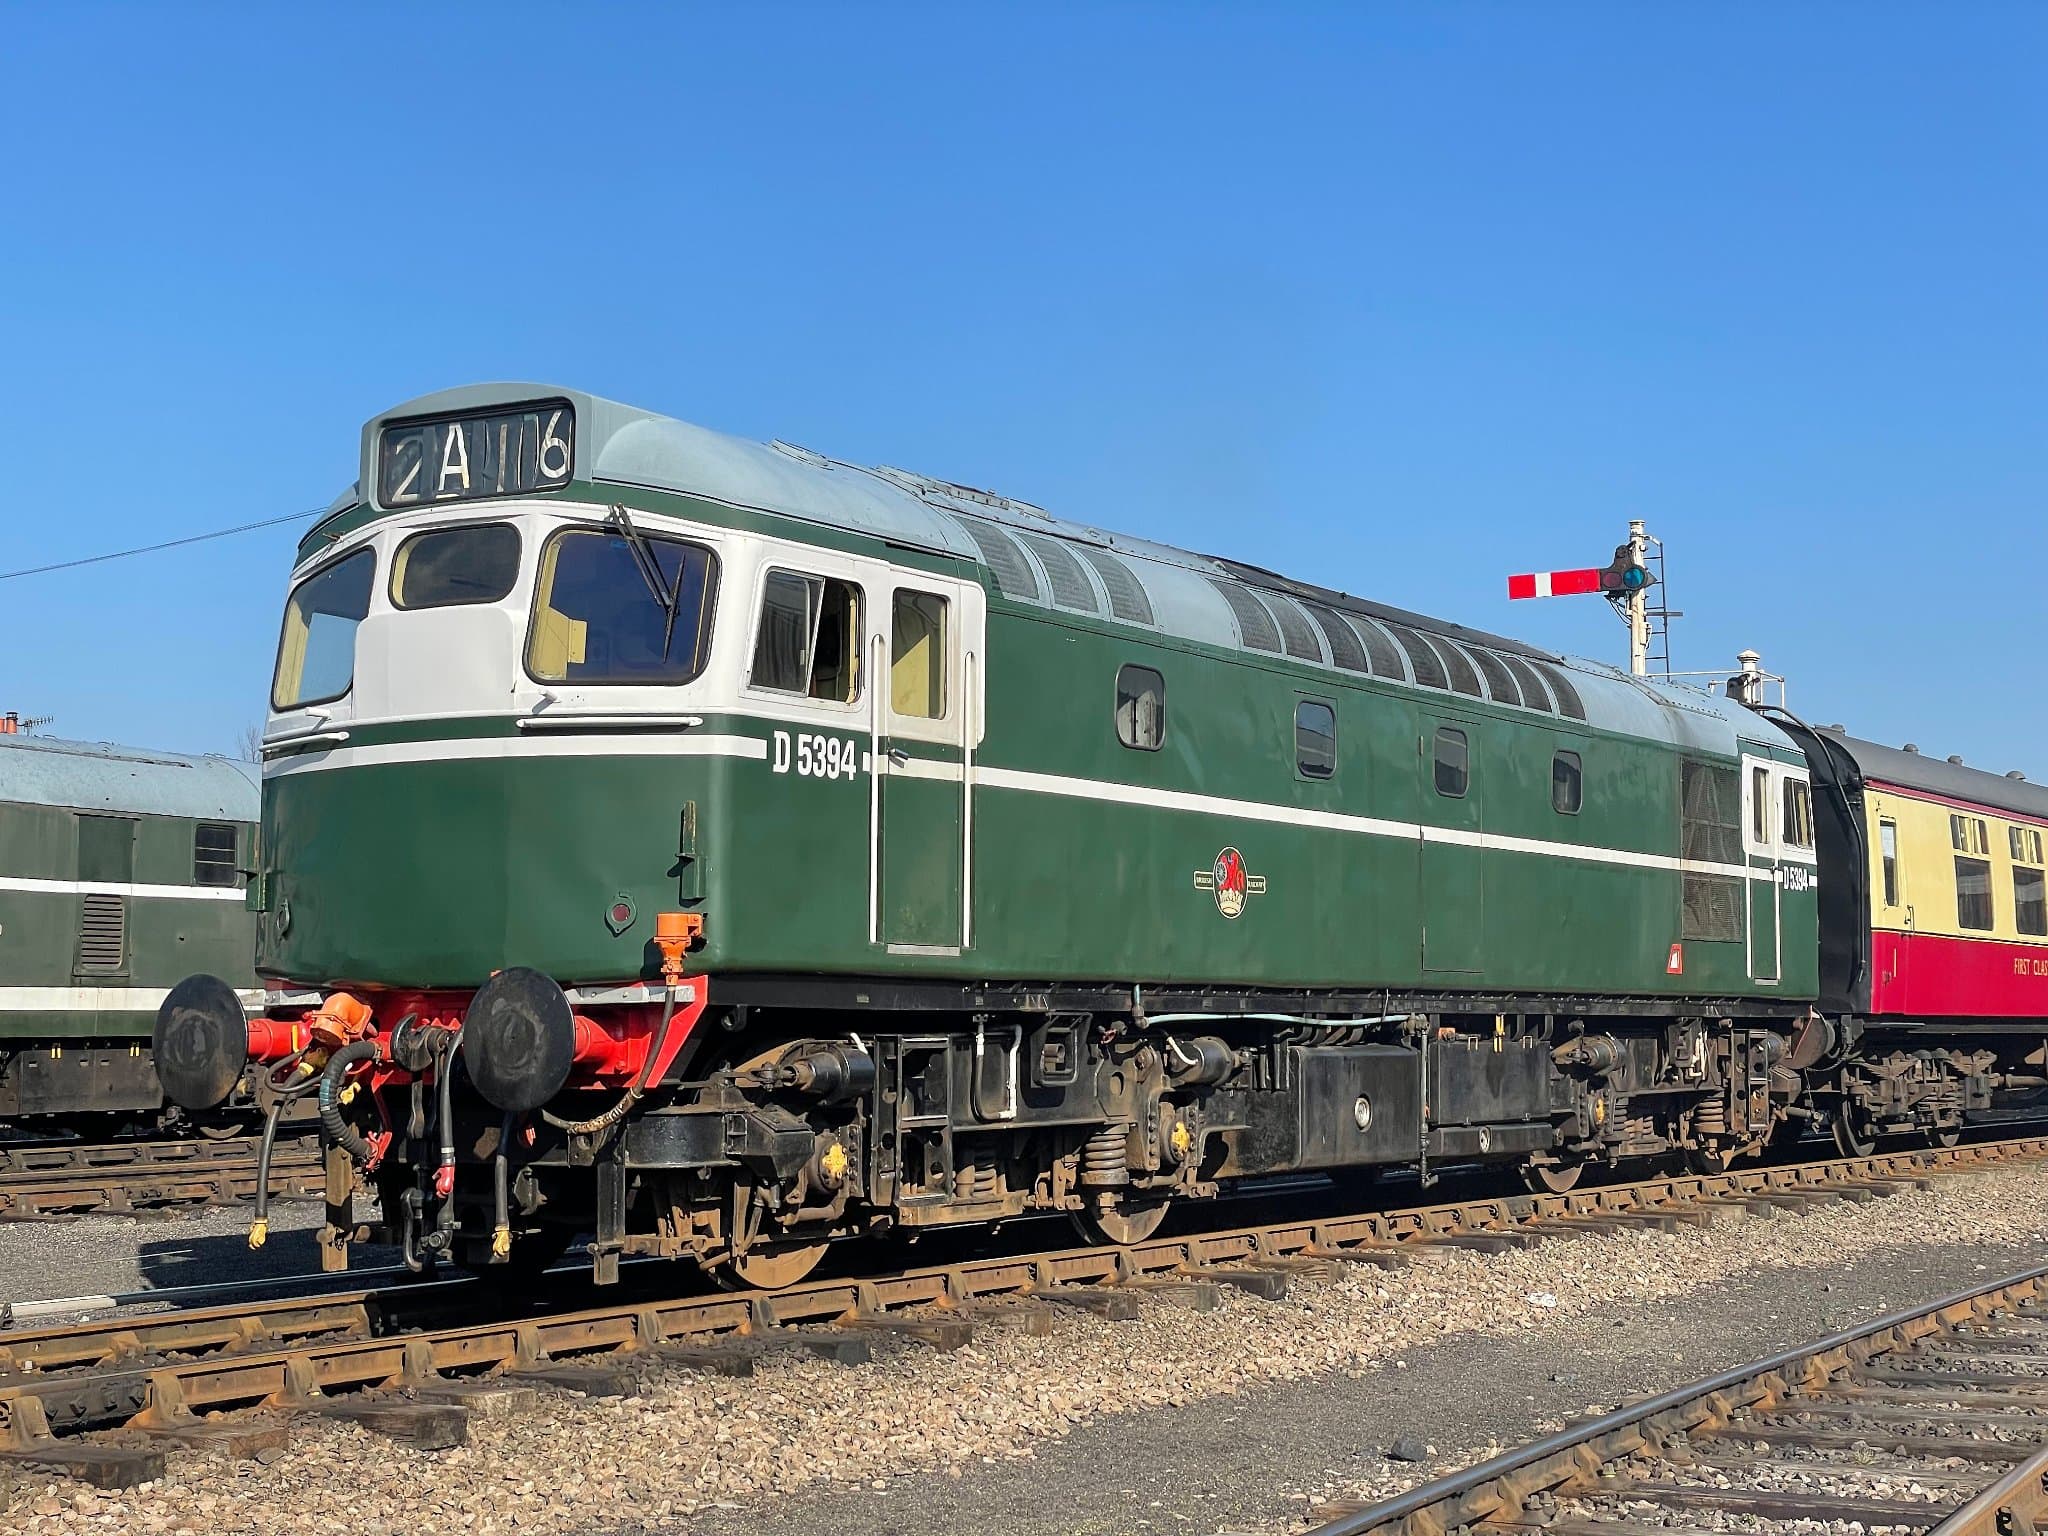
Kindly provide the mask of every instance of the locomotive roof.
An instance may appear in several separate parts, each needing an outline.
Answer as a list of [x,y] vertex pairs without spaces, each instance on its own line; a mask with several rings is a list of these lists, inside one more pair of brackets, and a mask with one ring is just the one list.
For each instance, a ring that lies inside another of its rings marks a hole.
[[539,401],[565,401],[575,410],[574,479],[681,493],[958,557],[988,569],[1000,594],[1014,601],[1126,623],[1173,636],[1551,713],[1620,731],[1726,753],[1731,732],[1787,744],[1782,733],[1745,710],[1695,689],[1635,679],[1611,667],[1282,576],[1268,570],[1062,519],[1028,502],[890,467],[866,468],[781,441],[759,444],[578,391],[527,382],[458,387],[408,401],[371,419],[363,429],[360,481],[334,503],[300,548],[304,559],[327,547],[327,522],[371,501],[381,428],[393,421],[479,412]]
[[94,811],[252,822],[258,820],[259,794],[256,766],[217,756],[190,756],[115,745],[10,733],[0,735],[0,801]]
[[1861,778],[1919,790],[1991,809],[2048,821],[2048,787],[1924,754],[1851,737],[1836,728],[1824,728],[1818,733],[1822,740],[1848,752]]

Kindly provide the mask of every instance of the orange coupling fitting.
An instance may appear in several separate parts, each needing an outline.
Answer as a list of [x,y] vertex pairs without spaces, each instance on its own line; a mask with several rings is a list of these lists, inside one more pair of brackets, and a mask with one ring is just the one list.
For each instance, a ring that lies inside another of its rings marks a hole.
[[331,1050],[368,1035],[373,1029],[374,1015],[369,1005],[342,991],[337,991],[328,997],[306,1021],[313,1043]]
[[309,1042],[309,1032],[304,1020],[280,1020],[265,1016],[250,1020],[247,1025],[249,1059],[261,1062],[273,1062],[294,1054],[305,1048]]
[[704,920],[701,914],[674,912],[659,912],[656,917],[654,942],[662,957],[661,969],[665,983],[672,987],[679,983],[684,973],[685,953],[701,939]]

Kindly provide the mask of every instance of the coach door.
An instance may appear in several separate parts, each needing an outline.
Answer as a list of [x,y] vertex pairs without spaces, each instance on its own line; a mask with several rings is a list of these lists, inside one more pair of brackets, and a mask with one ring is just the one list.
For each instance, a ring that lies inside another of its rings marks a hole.
[[1745,904],[1745,937],[1749,978],[1760,984],[1776,984],[1781,974],[1782,915],[1774,772],[1769,760],[1746,753],[1741,757]]
[[1428,978],[1471,979],[1482,970],[1484,943],[1483,915],[1482,778],[1477,760],[1481,733],[1478,723],[1461,718],[1424,716],[1420,745],[1422,822],[1420,856],[1422,927],[1422,969]]
[[891,573],[873,639],[872,738],[870,939],[892,954],[953,956],[972,944],[974,754],[980,733],[984,604],[981,588],[918,574]]

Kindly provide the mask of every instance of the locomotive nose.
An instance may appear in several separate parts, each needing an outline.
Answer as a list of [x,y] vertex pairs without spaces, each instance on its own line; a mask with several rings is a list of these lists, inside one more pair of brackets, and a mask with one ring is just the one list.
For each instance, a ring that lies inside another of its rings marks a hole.
[[210,1110],[225,1101],[241,1077],[249,1049],[248,1025],[240,998],[228,982],[206,973],[185,978],[168,993],[158,1012],[153,1031],[153,1053],[163,1090],[170,1102],[192,1111]]
[[525,1113],[553,1100],[567,1082],[576,1056],[576,1022],[570,1002],[555,980],[529,967],[510,967],[496,973],[474,994],[462,1025],[462,1054],[469,1077],[484,1100],[504,1112]]

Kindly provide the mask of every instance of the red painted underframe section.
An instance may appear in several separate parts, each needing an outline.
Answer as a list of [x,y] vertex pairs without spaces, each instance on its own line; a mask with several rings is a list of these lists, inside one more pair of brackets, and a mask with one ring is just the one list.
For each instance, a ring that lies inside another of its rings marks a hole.
[[1914,1019],[1985,1017],[2008,1018],[2048,1018],[2048,945],[1877,930],[1873,934],[1872,1013]]

